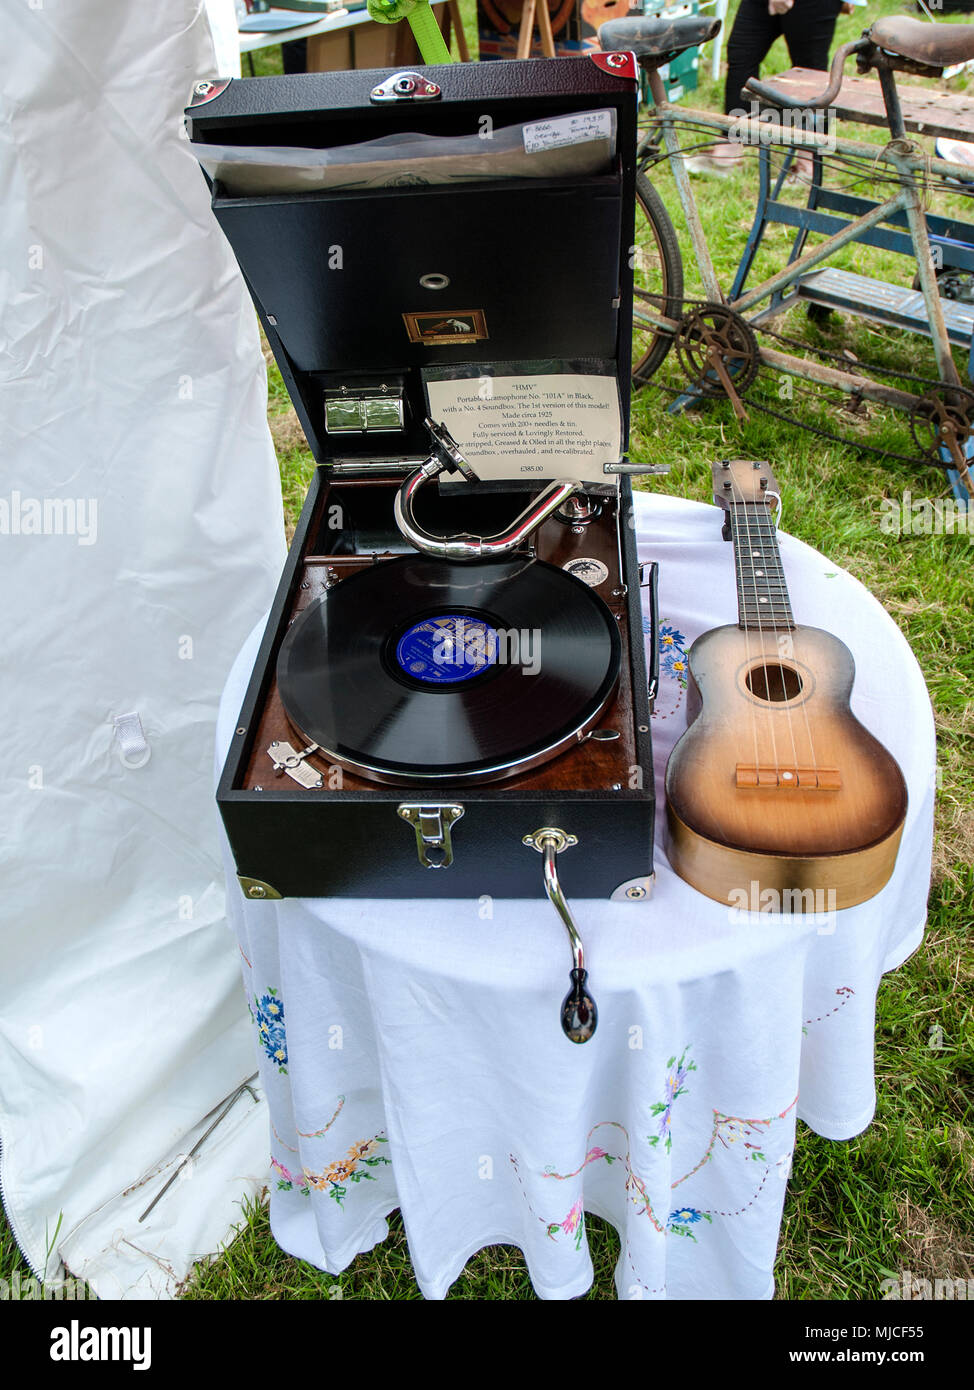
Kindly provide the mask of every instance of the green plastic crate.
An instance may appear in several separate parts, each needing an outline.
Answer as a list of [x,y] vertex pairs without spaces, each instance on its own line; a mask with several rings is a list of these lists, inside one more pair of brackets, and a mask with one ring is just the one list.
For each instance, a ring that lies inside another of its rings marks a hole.
[[[659,70],[669,101],[676,102],[686,94],[697,89],[700,57],[700,49],[695,47],[679,55],[671,62],[662,66]],[[700,8],[698,0],[682,0],[676,4],[665,5],[664,0],[642,0],[641,11],[646,17],[657,17],[668,13],[673,17],[699,13]],[[641,78],[644,100],[651,101],[646,74]]]

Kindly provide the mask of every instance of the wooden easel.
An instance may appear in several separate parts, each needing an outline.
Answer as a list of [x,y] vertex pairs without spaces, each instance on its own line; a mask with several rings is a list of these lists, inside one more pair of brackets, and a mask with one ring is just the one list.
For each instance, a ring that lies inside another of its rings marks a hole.
[[556,56],[550,16],[547,0],[524,0],[519,30],[517,58],[522,59],[529,57],[531,47],[536,16],[543,55],[552,59]]
[[456,32],[459,58],[461,62],[470,62],[469,50],[460,14],[458,0],[448,0],[446,17],[445,22],[442,26],[446,43],[449,47],[451,40],[451,28]]

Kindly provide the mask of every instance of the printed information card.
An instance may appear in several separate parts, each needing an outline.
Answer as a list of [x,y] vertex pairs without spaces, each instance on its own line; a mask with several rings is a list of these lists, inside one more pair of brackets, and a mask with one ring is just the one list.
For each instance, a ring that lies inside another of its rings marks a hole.
[[[462,453],[482,480],[508,480],[528,477],[563,478],[606,484],[614,480],[603,472],[604,464],[619,461],[621,454],[621,419],[618,386],[615,376],[576,374],[538,375],[478,376],[426,381],[431,417],[446,426]],[[442,475],[443,484],[461,480],[458,475]]]

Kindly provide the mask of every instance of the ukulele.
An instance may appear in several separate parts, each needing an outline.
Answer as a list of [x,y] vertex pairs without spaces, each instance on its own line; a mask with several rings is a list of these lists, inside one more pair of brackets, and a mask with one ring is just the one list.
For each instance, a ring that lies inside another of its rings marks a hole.
[[824,630],[794,624],[769,503],[779,494],[767,463],[736,460],[718,463],[713,470],[716,501],[727,510],[723,535],[735,545],[739,624],[712,629],[695,640],[689,653],[688,714],[690,725],[670,754],[665,777],[671,867],[686,881],[712,899],[756,911],[821,912],[855,905],[877,894],[892,875],[907,808],[907,791],[901,769],[887,750],[853,715],[849,703],[855,671],[852,655],[839,639]]

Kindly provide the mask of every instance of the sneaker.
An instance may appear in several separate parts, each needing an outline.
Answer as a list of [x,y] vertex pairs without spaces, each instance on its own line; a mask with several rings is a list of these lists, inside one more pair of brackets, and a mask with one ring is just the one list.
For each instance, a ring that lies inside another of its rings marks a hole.
[[684,160],[689,172],[712,174],[720,176],[730,174],[740,167],[743,161],[743,148],[738,144],[727,141],[720,141],[705,149],[689,156]]
[[813,157],[809,154],[801,153],[794,158],[787,177],[788,183],[811,182],[814,171]]

